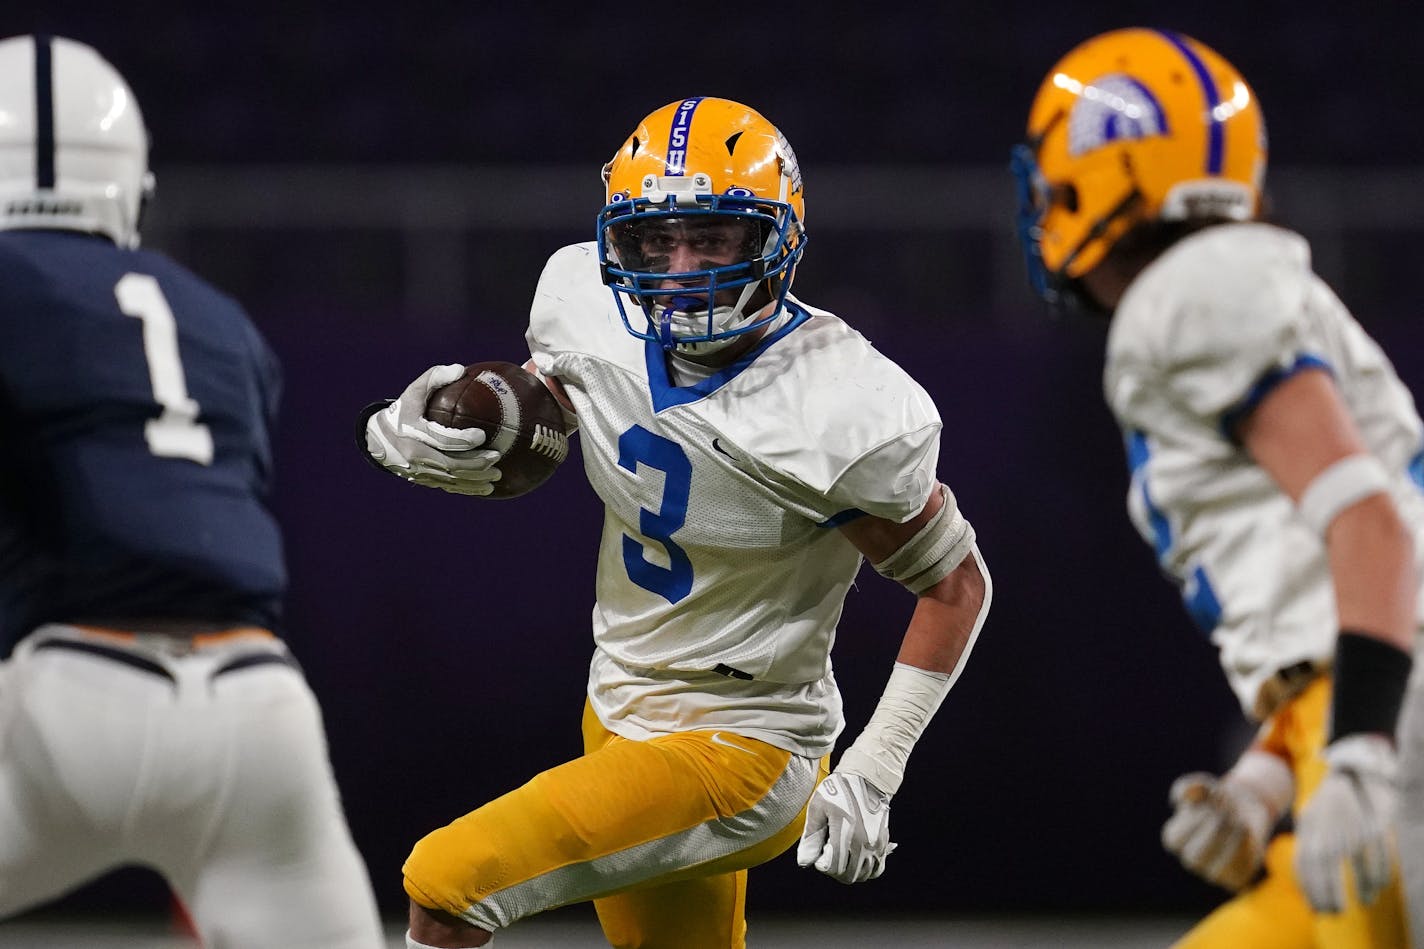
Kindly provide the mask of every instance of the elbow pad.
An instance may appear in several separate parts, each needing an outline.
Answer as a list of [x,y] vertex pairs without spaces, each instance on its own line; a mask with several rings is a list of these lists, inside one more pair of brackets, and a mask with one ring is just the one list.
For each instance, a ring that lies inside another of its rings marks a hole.
[[940,487],[945,503],[932,519],[898,549],[882,561],[873,565],[878,573],[902,584],[917,595],[931,588],[962,563],[974,545],[975,533],[972,526],[958,510],[956,498],[946,485]]

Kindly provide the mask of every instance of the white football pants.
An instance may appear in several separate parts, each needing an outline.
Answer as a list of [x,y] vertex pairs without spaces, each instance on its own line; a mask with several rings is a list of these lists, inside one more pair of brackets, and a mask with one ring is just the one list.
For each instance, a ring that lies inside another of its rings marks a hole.
[[[161,672],[66,648],[34,648],[47,639],[95,642],[70,626],[46,626],[28,636],[0,668],[0,919],[49,900],[111,869],[126,865],[150,866],[164,876],[190,911],[206,949],[376,949],[385,945],[367,871],[347,828],[328,758],[320,710],[302,674],[290,664],[250,659],[254,655],[286,654],[278,640],[255,636],[205,647],[185,655],[133,645],[123,650],[161,667]],[[248,662],[214,677],[215,672],[243,656]]]

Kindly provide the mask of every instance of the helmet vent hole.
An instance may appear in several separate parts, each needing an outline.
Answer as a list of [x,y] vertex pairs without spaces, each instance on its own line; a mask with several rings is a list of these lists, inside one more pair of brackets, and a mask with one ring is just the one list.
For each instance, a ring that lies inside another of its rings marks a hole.
[[729,155],[733,154],[736,145],[743,133],[742,131],[738,131],[728,138],[725,143]]
[[633,136],[630,143],[629,158],[635,157],[641,146],[640,140]]

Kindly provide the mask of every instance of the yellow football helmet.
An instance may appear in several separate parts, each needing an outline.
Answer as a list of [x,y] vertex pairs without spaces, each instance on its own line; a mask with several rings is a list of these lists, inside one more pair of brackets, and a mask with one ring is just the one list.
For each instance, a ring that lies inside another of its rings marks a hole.
[[[646,116],[603,169],[607,203],[598,218],[598,249],[604,280],[612,289],[626,326],[633,335],[680,351],[705,353],[769,322],[780,313],[805,244],[803,183],[796,157],[785,137],[765,118],[745,105],[719,98],[693,97],[671,103]],[[642,318],[630,321],[625,296]]]
[[1060,303],[1069,282],[1090,271],[1133,226],[1147,220],[1182,220],[1207,217],[1247,220],[1258,214],[1267,150],[1264,120],[1255,95],[1237,69],[1210,48],[1188,36],[1149,29],[1122,29],[1095,36],[1072,50],[1053,67],[1040,87],[1029,114],[1027,143],[1016,147],[1010,165],[1019,183],[1019,233],[1029,265],[1030,283],[1051,302]]

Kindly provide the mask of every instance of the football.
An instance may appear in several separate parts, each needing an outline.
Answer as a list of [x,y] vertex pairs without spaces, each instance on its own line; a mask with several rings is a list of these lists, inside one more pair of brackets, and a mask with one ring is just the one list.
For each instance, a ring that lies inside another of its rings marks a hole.
[[490,361],[468,365],[460,378],[432,392],[423,415],[429,420],[454,429],[481,428],[488,435],[484,446],[504,453],[497,465],[501,478],[492,483],[493,491],[488,497],[500,499],[524,495],[547,480],[568,455],[569,442],[562,410],[556,398],[536,376],[512,362]]

